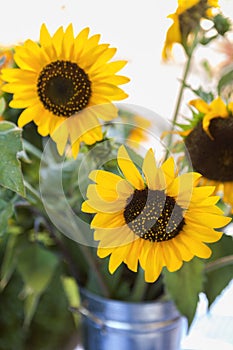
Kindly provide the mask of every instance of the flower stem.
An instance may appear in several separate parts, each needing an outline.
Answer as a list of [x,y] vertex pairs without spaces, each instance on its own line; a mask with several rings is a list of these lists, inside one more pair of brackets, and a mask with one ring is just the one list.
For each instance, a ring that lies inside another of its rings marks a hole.
[[130,300],[136,302],[143,301],[144,299],[145,292],[147,287],[147,284],[144,279],[144,273],[142,269],[139,269],[138,273],[137,274],[133,289],[131,295]]
[[183,95],[184,90],[186,86],[186,82],[189,71],[191,64],[191,62],[192,54],[191,54],[186,57],[188,57],[186,63],[183,75],[183,78],[182,78],[180,87],[176,104],[173,116],[171,123],[172,124],[171,129],[168,135],[166,155],[165,156],[165,160],[168,158],[171,144],[172,142],[172,134],[174,130],[177,119],[179,114],[180,106],[182,101]]
[[233,255],[228,255],[230,256],[223,257],[216,260],[212,262],[207,263],[205,269],[206,272],[211,272],[219,268],[226,267],[224,266],[232,265],[233,263]]

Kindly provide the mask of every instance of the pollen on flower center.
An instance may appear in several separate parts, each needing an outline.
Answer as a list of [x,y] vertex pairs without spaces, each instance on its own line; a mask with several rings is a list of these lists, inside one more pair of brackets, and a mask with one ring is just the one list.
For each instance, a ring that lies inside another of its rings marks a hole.
[[143,239],[155,242],[167,241],[178,235],[184,225],[184,221],[182,209],[176,202],[174,198],[165,195],[164,191],[154,190],[149,190],[147,188],[143,190],[135,190],[133,194],[129,199],[124,211],[124,217],[127,224],[134,233]]
[[45,108],[47,109],[57,116],[61,116],[68,117],[78,112],[86,107],[89,101],[91,94],[91,83],[86,72],[75,63],[69,61],[57,60],[45,66],[40,73],[37,83],[37,89],[38,95]]
[[185,141],[186,148],[192,163],[194,170],[201,173],[205,177],[211,180],[223,182],[233,181],[233,149],[232,145],[233,133],[233,117],[229,116],[228,118],[216,118],[211,120],[209,128],[210,133],[213,137],[213,140],[206,134],[202,127],[202,123],[199,123],[186,138]]

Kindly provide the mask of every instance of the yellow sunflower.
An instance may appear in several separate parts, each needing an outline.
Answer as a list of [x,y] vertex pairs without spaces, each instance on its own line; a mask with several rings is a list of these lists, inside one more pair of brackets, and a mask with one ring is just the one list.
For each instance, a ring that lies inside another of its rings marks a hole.
[[[14,66],[13,65],[13,53],[12,49],[4,47],[0,47],[0,71],[5,68]],[[2,86],[4,82],[0,78],[0,96],[2,92]]]
[[186,130],[186,135],[184,139],[186,150],[189,156],[193,169],[203,175],[201,182],[203,184],[208,184],[216,186],[216,192],[222,189],[224,194],[223,201],[233,206],[233,149],[232,145],[233,133],[233,102],[226,104],[224,102],[219,96],[209,104],[201,99],[197,99],[190,101],[190,105],[194,107],[199,113],[199,120],[196,125],[193,126]]
[[224,217],[221,210],[215,205],[220,197],[211,195],[214,190],[213,186],[196,187],[196,182],[201,175],[197,173],[188,173],[177,176],[174,162],[171,157],[158,168],[152,149],[148,151],[143,162],[142,174],[138,169],[129,156],[125,148],[120,146],[117,159],[122,176],[101,170],[93,170],[88,177],[96,183],[88,185],[87,194],[87,199],[81,207],[84,212],[95,214],[90,226],[95,230],[94,239],[99,241],[97,254],[101,258],[109,256],[109,270],[112,274],[121,263],[125,263],[131,271],[137,272],[139,263],[145,272],[145,281],[154,282],[159,276],[164,266],[171,272],[179,270],[184,261],[189,261],[195,256],[202,258],[209,258],[212,250],[204,243],[215,242],[221,238],[222,233],[214,230],[229,223],[230,218]]
[[187,40],[189,34],[194,32],[198,27],[202,18],[211,18],[213,15],[213,8],[219,7],[218,0],[178,0],[178,7],[175,13],[173,13],[167,17],[173,19],[173,23],[169,29],[168,29],[163,50],[162,56],[164,60],[171,58],[172,54],[172,48],[175,43],[184,44]]
[[117,116],[117,109],[111,102],[121,100],[128,96],[118,85],[127,83],[130,79],[116,73],[124,67],[127,62],[125,60],[111,61],[116,52],[116,48],[110,48],[108,44],[99,44],[100,35],[89,36],[89,28],[85,28],[74,38],[73,28],[70,24],[65,31],[60,27],[53,36],[50,35],[44,23],[41,27],[39,44],[29,39],[21,46],[16,46],[14,58],[18,68],[12,69],[3,69],[2,78],[6,83],[2,90],[14,94],[10,107],[24,109],[18,120],[18,125],[22,127],[33,120],[38,127],[38,132],[43,136],[50,135],[57,144],[59,153],[63,154],[68,139],[72,145],[72,151],[75,158],[78,154],[80,141],[90,145],[102,139],[102,131],[99,119],[110,121]]
[[148,136],[148,130],[151,126],[152,125],[151,121],[139,115],[135,115],[133,118],[133,123],[135,123],[135,125],[130,132],[127,138],[127,143],[130,147],[135,148],[139,148],[140,144],[147,141],[149,137]]

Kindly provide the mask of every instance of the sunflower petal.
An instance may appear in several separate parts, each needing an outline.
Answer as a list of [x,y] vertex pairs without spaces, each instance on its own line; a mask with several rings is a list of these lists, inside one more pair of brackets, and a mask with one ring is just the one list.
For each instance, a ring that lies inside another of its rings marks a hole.
[[129,156],[124,146],[120,146],[118,153],[117,160],[120,168],[126,179],[137,189],[144,189],[145,187],[144,182],[141,175],[132,161]]

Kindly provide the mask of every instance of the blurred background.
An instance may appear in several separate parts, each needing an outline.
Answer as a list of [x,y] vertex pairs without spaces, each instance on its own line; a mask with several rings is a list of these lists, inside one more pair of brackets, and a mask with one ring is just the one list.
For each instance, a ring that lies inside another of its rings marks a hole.
[[[172,116],[178,92],[179,79],[182,75],[184,56],[181,47],[176,47],[174,51],[174,61],[167,63],[162,62],[161,55],[166,32],[172,22],[166,16],[174,12],[177,6],[177,0],[161,1],[147,0],[143,2],[138,0],[120,0],[116,1],[102,0],[42,0],[38,1],[24,0],[19,1],[13,0],[9,1],[1,1],[0,40],[0,46],[14,45],[27,39],[38,40],[41,24],[45,23],[51,34],[60,26],[66,27],[69,23],[73,23],[74,31],[77,35],[81,29],[88,26],[92,34],[101,33],[101,42],[109,43],[118,49],[115,59],[128,59],[128,64],[121,73],[131,78],[131,82],[123,87],[130,97],[124,102],[144,107],[169,120]],[[205,296],[201,296],[197,316],[190,333],[184,340],[182,349],[193,349],[197,350],[218,349],[227,350],[233,349],[233,338],[232,334],[233,320],[232,308],[233,304],[233,286],[230,286],[218,300],[212,308],[210,314],[206,315],[207,306]],[[192,75],[190,83],[198,86],[202,84],[211,84],[214,72],[217,71],[225,57],[216,45],[211,45],[207,48],[198,49],[192,69]],[[218,0],[224,14],[233,20],[233,0]],[[212,70],[212,74],[208,74],[206,70],[206,61]],[[16,348],[10,347],[0,348],[0,350],[16,350]],[[51,318],[51,329],[55,320]],[[3,309],[0,314],[3,318]],[[51,350],[56,349],[50,346]],[[21,348],[17,346],[17,350]]]

